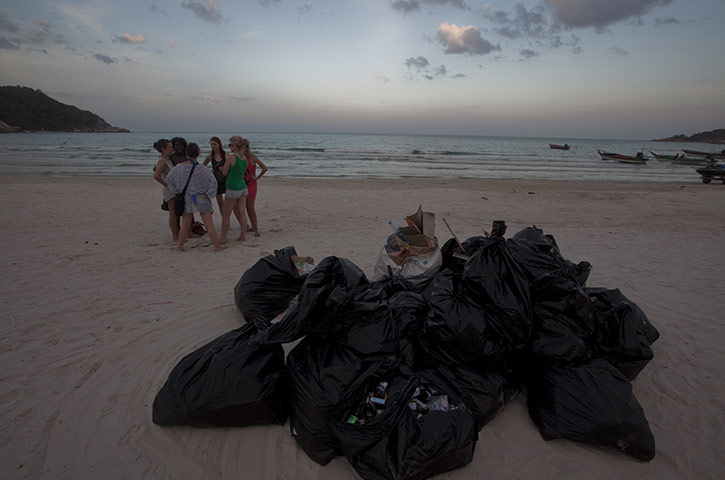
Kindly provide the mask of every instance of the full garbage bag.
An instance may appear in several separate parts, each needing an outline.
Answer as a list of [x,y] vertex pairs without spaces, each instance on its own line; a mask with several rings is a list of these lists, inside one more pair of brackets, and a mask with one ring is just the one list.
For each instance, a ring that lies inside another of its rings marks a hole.
[[[349,260],[331,256],[323,259],[308,275],[303,284],[296,304],[285,314],[281,320],[252,339],[251,344],[256,347],[271,344],[288,343],[310,334],[327,335],[336,328],[335,322],[345,319],[341,314],[349,310],[354,301],[355,293],[361,289],[367,289],[369,283],[363,271]],[[345,329],[347,324],[339,327]]]
[[[335,413],[333,428],[346,456],[359,475],[366,480],[391,479],[424,479],[468,464],[472,459],[477,439],[477,432],[474,419],[454,394],[437,385],[426,383],[414,375],[386,373],[384,368],[370,373],[349,389]],[[380,413],[360,420],[355,415],[361,407],[361,402],[368,403],[372,400],[369,393],[375,389],[385,388],[385,398],[373,397],[377,402],[384,401]],[[427,403],[420,401],[414,408],[410,405],[416,397],[416,391],[425,390],[431,395]]]
[[527,390],[529,413],[544,439],[565,438],[572,440],[595,444],[619,450],[638,459],[649,461],[655,457],[655,442],[642,408],[633,393],[630,381],[610,364],[601,358],[579,365],[541,365],[539,372],[529,381]]
[[594,349],[595,337],[594,309],[589,296],[576,279],[556,273],[548,273],[540,276],[531,282],[532,299],[534,307],[534,326],[530,346],[533,357],[531,362],[547,361],[568,364],[585,362],[597,355]]
[[464,265],[462,283],[467,291],[467,297],[483,309],[490,318],[489,324],[494,331],[507,342],[507,347],[513,350],[522,350],[528,342],[532,326],[532,306],[527,278],[509,250],[504,237],[506,226],[503,221],[495,221],[490,238],[476,251]]
[[400,276],[408,280],[413,283],[424,283],[431,280],[439,270],[442,264],[442,257],[440,249],[437,248],[431,252],[423,254],[408,257],[401,265],[396,264],[387,252],[386,247],[383,247],[379,253],[372,277],[373,281],[379,281],[392,276]]
[[440,363],[461,364],[472,366],[482,369],[495,369],[505,363],[509,352],[507,344],[494,324],[497,320],[490,313],[468,299],[467,292],[460,284],[460,275],[449,269],[440,271],[435,278],[429,294],[430,312],[423,323],[419,338],[423,346],[420,351],[419,365],[435,365]]
[[633,381],[641,370],[647,365],[654,355],[651,345],[659,338],[659,332],[652,324],[644,312],[633,302],[625,296],[618,289],[588,288],[586,290],[592,301],[596,326],[596,348],[598,355],[606,359],[628,378]]
[[305,279],[305,275],[300,275],[292,259],[297,254],[293,246],[288,246],[262,258],[251,267],[246,270],[234,288],[235,302],[247,322],[258,315],[271,320],[288,308],[291,300],[299,293]]
[[417,359],[420,355],[419,351],[421,347],[420,338],[422,326],[430,310],[429,302],[420,294],[415,292],[402,291],[393,294],[388,303],[388,307],[397,333],[398,345],[397,357],[402,364],[412,368],[416,365]]
[[247,345],[249,339],[260,330],[268,328],[270,322],[257,316],[252,322],[222,335],[184,357],[172,370],[153,402],[153,422],[160,425],[190,425],[202,427],[219,426],[241,426],[276,423],[284,425],[290,409],[289,379],[284,359],[284,352],[281,346],[271,346],[255,350]]
[[553,236],[545,233],[540,229],[533,226],[524,228],[506,241],[508,247],[512,255],[526,274],[528,279],[532,281],[543,275],[555,273],[572,277],[582,286],[584,286],[591,270],[591,265],[585,261],[575,264],[564,258]]
[[290,427],[292,434],[298,444],[312,460],[322,465],[327,465],[335,456],[343,454],[340,443],[331,426],[334,420],[332,415],[347,390],[369,371],[380,369],[381,361],[374,362],[366,361],[356,352],[350,348],[332,341],[310,338],[305,338],[288,353],[287,360],[292,392],[292,410],[290,420]]

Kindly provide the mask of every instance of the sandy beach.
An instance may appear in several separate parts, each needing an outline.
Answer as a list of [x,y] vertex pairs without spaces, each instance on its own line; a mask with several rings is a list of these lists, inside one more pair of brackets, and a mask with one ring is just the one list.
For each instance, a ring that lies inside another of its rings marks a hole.
[[[343,456],[322,467],[307,457],[290,435],[288,424],[233,429],[163,428],[151,423],[151,403],[170,371],[183,356],[216,337],[243,324],[234,303],[233,288],[245,270],[263,256],[288,245],[318,262],[329,255],[348,258],[371,276],[379,252],[389,232],[387,220],[400,221],[419,207],[436,214],[436,234],[441,243],[451,237],[440,218],[444,217],[462,240],[489,230],[494,219],[507,222],[507,237],[532,224],[554,236],[564,256],[573,262],[588,261],[594,266],[587,286],[618,288],[645,311],[662,336],[653,346],[655,357],[632,384],[656,439],[656,458],[646,464],[619,453],[564,440],[544,441],[528,415],[524,393],[481,430],[473,461],[467,466],[435,478],[450,479],[717,479],[725,472],[725,322],[722,311],[722,289],[725,284],[725,185],[690,183],[547,182],[508,180],[298,180],[266,178],[260,181],[257,207],[262,235],[215,253],[207,237],[190,239],[183,254],[175,252],[165,213],[160,210],[161,188],[150,178],[113,178],[0,176],[0,199],[2,206],[0,321],[0,479],[278,479],[359,478]],[[236,238],[239,228],[233,223],[229,238]],[[213,216],[219,230],[219,212]]]

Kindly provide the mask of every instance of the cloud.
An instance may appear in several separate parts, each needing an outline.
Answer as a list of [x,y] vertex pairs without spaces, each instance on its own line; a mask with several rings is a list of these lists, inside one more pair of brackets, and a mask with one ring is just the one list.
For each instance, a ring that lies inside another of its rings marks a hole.
[[193,100],[201,101],[205,101],[215,103],[220,103],[220,100],[216,97],[203,94],[201,95],[189,96],[186,98]]
[[416,0],[396,0],[390,3],[390,4],[393,9],[398,11],[404,14],[420,11],[420,2]]
[[30,27],[26,27],[21,36],[23,41],[34,45],[41,46],[47,45],[49,43],[61,44],[65,43],[63,35],[53,34],[50,30],[50,23],[46,22],[37,23],[35,24],[44,25],[41,29]]
[[376,79],[381,81],[384,83],[390,83],[391,81],[391,79],[385,75],[376,75],[375,77]]
[[266,8],[268,8],[272,6],[273,5],[277,5],[281,4],[281,0],[259,0],[258,3],[262,6]]
[[446,76],[447,74],[447,70],[445,66],[433,67],[428,60],[428,59],[420,55],[416,57],[410,57],[404,62],[407,67],[414,70],[423,77],[429,80],[432,80],[437,77]]
[[452,78],[466,78],[466,75],[464,74],[459,74],[461,73],[457,74],[456,74],[451,77]]
[[411,57],[405,61],[405,65],[409,68],[415,68],[418,72],[426,70],[431,66],[430,62],[424,57],[419,55],[419,56],[415,58]]
[[20,29],[16,24],[8,19],[7,15],[4,11],[0,10],[0,30],[4,30],[10,32],[18,32]]
[[655,26],[667,25],[674,24],[678,24],[681,22],[676,19],[671,17],[669,18],[661,18],[655,19]]
[[609,49],[610,52],[614,54],[621,55],[627,55],[630,53],[618,46],[614,46]]
[[421,5],[444,5],[449,4],[462,10],[471,10],[469,6],[462,0],[395,0],[389,3],[393,9],[405,14],[421,11]]
[[3,36],[0,36],[0,49],[11,50],[15,50],[19,49],[19,47]]
[[184,0],[180,6],[190,9],[197,17],[206,22],[218,24],[223,20],[219,5],[213,0],[203,0],[203,2],[198,2],[194,0]]
[[553,28],[546,14],[545,7],[541,6],[535,7],[529,10],[519,2],[514,7],[513,13],[502,11],[489,12],[487,9],[483,15],[499,27],[494,28],[494,31],[500,35],[510,39],[525,38],[544,38],[551,32]]
[[297,8],[299,15],[307,14],[308,13],[312,13],[314,10],[314,6],[311,4],[305,4]]
[[171,48],[175,47],[177,44],[177,42],[172,40],[170,40],[165,42],[165,45]]
[[540,56],[539,52],[534,51],[530,49],[522,49],[520,52],[521,56],[525,59],[529,59]]
[[231,96],[230,99],[231,100],[235,102],[249,102],[254,100],[254,98],[252,97],[243,97]]
[[152,3],[150,7],[150,10],[153,12],[158,12],[162,14],[168,18],[169,16],[165,9],[157,7],[156,3]]
[[545,4],[551,9],[556,20],[568,28],[584,28],[589,27],[602,28],[622,20],[643,15],[657,7],[670,4],[673,0],[610,0],[606,1],[598,0],[544,0]]
[[487,54],[493,51],[500,50],[500,46],[494,45],[488,41],[482,38],[480,33],[474,26],[466,26],[458,27],[457,25],[444,22],[437,28],[437,34],[439,42],[445,49],[445,54],[458,54],[481,55]]
[[108,65],[115,63],[116,63],[116,59],[113,58],[106,55],[100,54],[97,54],[93,55],[93,58]]
[[112,41],[115,43],[139,44],[145,43],[146,41],[145,37],[141,34],[134,36],[127,32],[124,32],[121,37],[114,37]]

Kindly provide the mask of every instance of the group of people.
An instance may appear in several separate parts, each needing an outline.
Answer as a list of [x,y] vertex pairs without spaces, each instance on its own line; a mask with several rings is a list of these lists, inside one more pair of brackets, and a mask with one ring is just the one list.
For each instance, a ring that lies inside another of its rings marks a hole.
[[[211,152],[206,157],[202,166],[197,163],[201,148],[195,143],[187,143],[184,138],[160,139],[153,146],[161,154],[154,169],[153,178],[162,185],[163,198],[169,212],[169,225],[174,241],[178,241],[177,251],[181,251],[190,232],[195,213],[199,214],[216,251],[223,250],[230,227],[230,219],[233,212],[242,230],[237,240],[245,242],[247,231],[259,236],[258,222],[255,206],[257,182],[268,170],[266,166],[250,149],[250,141],[235,134],[229,140],[228,146],[231,153],[225,152],[220,139],[215,136],[210,139]],[[222,218],[221,233],[218,237],[213,222],[213,201],[215,196]],[[184,192],[184,213],[181,218],[174,214],[174,197]],[[250,222],[247,226],[247,214]],[[211,164],[211,170],[206,166]]]

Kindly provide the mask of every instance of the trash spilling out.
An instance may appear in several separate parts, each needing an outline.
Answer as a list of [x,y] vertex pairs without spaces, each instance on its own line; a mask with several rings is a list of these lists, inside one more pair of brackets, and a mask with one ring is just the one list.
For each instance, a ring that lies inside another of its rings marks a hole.
[[[235,302],[246,324],[184,357],[171,373],[154,401],[153,421],[161,425],[232,426],[289,422],[290,431],[300,448],[314,461],[324,466],[337,456],[344,456],[363,479],[423,479],[467,465],[472,459],[479,432],[520,393],[525,391],[530,418],[545,440],[560,438],[597,445],[646,461],[655,457],[655,440],[631,384],[654,356],[652,345],[660,335],[645,313],[618,289],[587,287],[591,264],[566,260],[553,236],[532,225],[506,239],[504,221],[494,221],[490,234],[460,240],[443,219],[453,236],[440,247],[435,235],[435,215],[419,207],[402,228],[389,223],[395,231],[385,240],[371,281],[352,261],[330,255],[315,265],[311,258],[298,256],[292,245],[263,258],[245,272],[234,289]],[[297,342],[284,359],[282,344]]]

